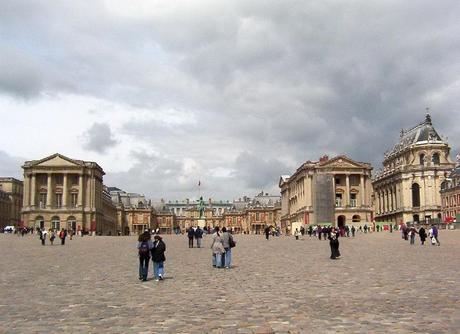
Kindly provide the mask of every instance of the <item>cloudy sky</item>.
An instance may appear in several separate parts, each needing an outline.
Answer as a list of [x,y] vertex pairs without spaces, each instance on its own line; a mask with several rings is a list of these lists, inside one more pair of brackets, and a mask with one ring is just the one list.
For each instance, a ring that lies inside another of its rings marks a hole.
[[22,177],[21,164],[26,160],[39,159],[57,152],[72,158],[97,161],[106,172],[105,183],[154,198],[180,199],[196,197],[198,179],[202,184],[202,193],[207,197],[227,199],[253,195],[261,190],[276,194],[279,175],[290,174],[305,160],[317,160],[322,155],[345,154],[356,160],[370,162],[379,170],[384,152],[394,145],[402,128],[408,128],[422,121],[428,106],[437,131],[448,138],[454,156],[459,150],[460,135],[457,124],[460,114],[460,1],[390,1],[327,1],[249,0],[215,1],[170,0],[118,1],[0,0],[0,114],[2,139],[0,143],[0,175]]

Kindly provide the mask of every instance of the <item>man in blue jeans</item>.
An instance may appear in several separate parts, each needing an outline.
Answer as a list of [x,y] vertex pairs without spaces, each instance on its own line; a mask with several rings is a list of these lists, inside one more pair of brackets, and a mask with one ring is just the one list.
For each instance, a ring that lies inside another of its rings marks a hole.
[[228,269],[231,267],[231,259],[232,261],[230,242],[233,238],[231,234],[227,231],[226,227],[222,227],[222,236],[223,244],[225,251],[222,256],[222,266]]

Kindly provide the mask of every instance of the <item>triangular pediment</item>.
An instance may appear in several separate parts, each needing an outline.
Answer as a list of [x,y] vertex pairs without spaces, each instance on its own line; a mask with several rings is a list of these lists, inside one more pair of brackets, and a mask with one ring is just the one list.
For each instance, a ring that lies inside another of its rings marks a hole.
[[321,162],[321,167],[334,168],[369,168],[369,165],[358,162],[355,161],[345,156],[339,156],[334,158],[333,158],[322,163]]
[[73,167],[82,166],[82,162],[74,160],[66,157],[60,154],[56,153],[56,154],[50,156],[35,162],[32,164],[33,166],[54,167],[69,167],[69,166]]

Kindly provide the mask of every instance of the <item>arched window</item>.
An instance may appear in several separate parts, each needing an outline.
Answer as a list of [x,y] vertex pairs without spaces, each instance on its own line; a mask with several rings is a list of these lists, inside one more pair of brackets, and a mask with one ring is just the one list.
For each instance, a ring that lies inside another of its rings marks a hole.
[[440,158],[439,153],[434,153],[432,156],[432,161],[434,165],[439,165],[440,163]]
[[416,183],[415,182],[412,186],[412,206],[415,207],[420,207],[420,188],[418,184]]
[[70,230],[76,231],[77,229],[76,222],[76,218],[73,216],[69,216],[67,219],[67,229]]
[[354,215],[352,218],[352,222],[360,222],[360,220],[361,220],[359,215]]
[[419,163],[420,165],[424,165],[425,158],[425,154],[420,154],[419,159]]

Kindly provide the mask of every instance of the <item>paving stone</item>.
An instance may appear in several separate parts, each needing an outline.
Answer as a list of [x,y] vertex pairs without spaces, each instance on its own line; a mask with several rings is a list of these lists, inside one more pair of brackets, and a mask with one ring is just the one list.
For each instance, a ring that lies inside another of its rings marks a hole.
[[[208,237],[204,237],[204,249],[189,249],[187,236],[163,236],[167,245],[166,280],[159,282],[150,279],[146,282],[137,281],[138,263],[135,237],[88,237],[69,239],[66,245],[42,246],[37,236],[0,235],[0,333],[220,333],[224,334],[275,333],[460,333],[460,286],[458,279],[458,268],[460,264],[460,231],[440,231],[441,247],[410,245],[396,233],[359,234],[356,238],[340,238],[341,260],[330,261],[328,242],[306,237],[299,241],[283,236],[266,241],[263,236],[237,235],[238,245],[233,252],[234,267],[229,270],[212,268]],[[153,269],[150,262],[149,276]]]

